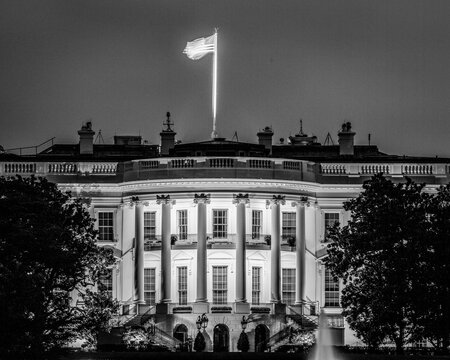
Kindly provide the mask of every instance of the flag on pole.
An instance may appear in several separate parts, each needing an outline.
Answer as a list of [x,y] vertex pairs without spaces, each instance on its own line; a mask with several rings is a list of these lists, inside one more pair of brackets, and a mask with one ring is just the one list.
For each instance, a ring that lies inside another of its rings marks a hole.
[[210,53],[215,53],[216,49],[216,41],[217,33],[205,38],[201,38],[188,42],[183,52],[189,59],[194,60],[198,60],[202,58],[206,55]]

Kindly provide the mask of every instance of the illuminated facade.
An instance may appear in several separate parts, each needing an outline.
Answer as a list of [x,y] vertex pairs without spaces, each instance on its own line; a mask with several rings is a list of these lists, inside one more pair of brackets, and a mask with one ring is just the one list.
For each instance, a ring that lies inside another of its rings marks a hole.
[[258,133],[258,143],[241,143],[218,138],[208,141],[189,144],[176,143],[174,133],[168,120],[159,145],[142,145],[140,137],[116,136],[113,145],[93,144],[94,133],[89,122],[79,131],[80,143],[72,145],[54,145],[36,155],[15,155],[7,152],[0,155],[0,175],[7,176],[18,174],[44,176],[75,195],[92,198],[89,209],[99,231],[99,245],[113,248],[117,261],[109,277],[102,280],[114,297],[122,304],[120,316],[116,320],[116,326],[139,326],[156,329],[161,342],[169,346],[179,345],[197,333],[196,319],[205,313],[209,320],[205,335],[208,351],[236,351],[243,315],[249,321],[246,328],[250,343],[250,351],[262,351],[268,347],[275,349],[286,342],[292,328],[314,329],[318,322],[318,315],[325,316],[333,329],[335,344],[354,344],[356,340],[342,318],[339,305],[340,285],[324,267],[322,260],[326,255],[325,235],[328,227],[337,222],[345,225],[350,215],[342,209],[343,202],[359,194],[363,182],[379,171],[396,181],[408,176],[432,188],[448,182],[450,168],[447,159],[399,157],[383,154],[374,146],[354,146],[353,139],[355,134],[347,122],[339,133],[339,145],[324,146],[302,132],[291,138],[289,144],[272,144],[273,131],[268,127]]

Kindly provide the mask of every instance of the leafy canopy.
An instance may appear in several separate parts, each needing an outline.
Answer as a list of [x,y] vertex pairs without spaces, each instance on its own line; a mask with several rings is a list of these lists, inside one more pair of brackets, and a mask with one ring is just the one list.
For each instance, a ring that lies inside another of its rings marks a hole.
[[428,271],[427,242],[430,226],[428,211],[431,196],[423,191],[425,184],[417,184],[408,179],[403,183],[395,184],[379,174],[363,184],[363,193],[356,198],[344,203],[344,209],[351,212],[351,220],[342,229],[337,225],[329,231],[328,238],[331,242],[328,246],[328,256],[324,262],[335,276],[343,279],[344,287],[342,291],[341,304],[350,326],[369,347],[376,348],[386,337],[395,343],[399,353],[407,342],[413,340],[418,328],[417,324],[418,310],[416,299],[421,296],[420,288],[426,281],[426,271]]
[[[111,299],[101,287],[98,291],[92,291],[101,276],[108,272],[107,267],[115,263],[111,251],[97,246],[96,241],[97,234],[82,199],[72,198],[69,193],[63,193],[52,183],[43,178],[23,178],[18,176],[14,178],[0,178],[0,303],[2,310],[2,326],[0,326],[0,349],[2,353],[20,352],[37,355],[58,348],[77,337],[92,336],[98,330],[107,328],[110,317],[117,309],[117,303]],[[77,297],[85,305],[76,307],[72,298]]]

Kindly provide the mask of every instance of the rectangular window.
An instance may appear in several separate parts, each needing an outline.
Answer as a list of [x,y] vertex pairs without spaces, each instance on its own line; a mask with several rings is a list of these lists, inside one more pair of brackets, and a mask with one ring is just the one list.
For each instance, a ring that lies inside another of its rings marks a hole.
[[329,269],[325,269],[325,306],[328,307],[338,307],[340,306],[339,297],[339,281],[333,277],[330,270]]
[[213,266],[213,304],[227,304],[227,266]]
[[155,275],[156,269],[154,268],[144,268],[144,299],[147,305],[155,305],[156,301],[156,296]]
[[261,221],[262,217],[262,211],[258,210],[252,210],[252,239],[260,239],[261,235],[261,231],[262,223]]
[[144,251],[150,251],[151,247],[149,241],[157,239],[156,238],[156,212],[144,212]]
[[107,292],[110,298],[114,297],[113,296],[113,271],[108,269],[108,273],[100,276],[99,281],[99,289]]
[[331,213],[325,213],[325,219],[324,230],[325,228],[324,234],[324,238],[326,242],[327,230],[332,227],[336,224],[335,223],[339,222],[339,213],[333,213],[329,212]]
[[296,213],[294,212],[283,212],[282,215],[282,238],[286,239],[287,238],[291,237],[295,237],[296,229]]
[[295,300],[295,269],[282,269],[282,302],[288,305],[290,305],[294,304]]
[[187,210],[178,210],[177,213],[178,234],[178,239],[181,240],[187,240],[188,229],[187,220]]
[[187,268],[188,267],[184,266],[183,267],[179,267],[177,268],[178,278],[178,301],[180,305],[186,305],[187,303]]
[[98,225],[99,237],[98,237],[100,241],[114,241],[114,222],[113,220],[114,212],[108,211],[110,212],[98,212]]
[[257,305],[261,304],[260,303],[260,296],[261,284],[260,280],[261,272],[261,268],[259,267],[252,267],[252,304]]
[[227,210],[213,210],[213,238],[227,238]]

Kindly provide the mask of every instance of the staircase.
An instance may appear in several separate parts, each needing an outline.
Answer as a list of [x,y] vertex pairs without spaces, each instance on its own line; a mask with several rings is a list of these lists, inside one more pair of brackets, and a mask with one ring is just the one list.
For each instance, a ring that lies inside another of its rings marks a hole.
[[316,315],[316,310],[318,307],[316,302],[306,302],[299,306],[298,305],[292,306],[288,306],[287,310],[287,317],[293,320],[301,329],[314,330],[318,328],[319,322],[319,317],[317,313]]
[[152,306],[146,311],[142,314],[135,314],[130,317],[126,318],[121,326],[126,327],[142,326],[148,321],[149,321],[152,316],[155,312],[155,306]]
[[305,303],[301,306],[288,306],[287,308],[286,323],[290,319],[292,323],[279,331],[279,332],[270,337],[267,341],[257,345],[258,348],[264,349],[269,348],[273,351],[277,351],[281,346],[288,345],[296,345],[291,343],[291,339],[300,332],[309,331],[313,331],[317,329],[319,324],[318,317],[315,313],[315,309],[317,309],[316,303]]

